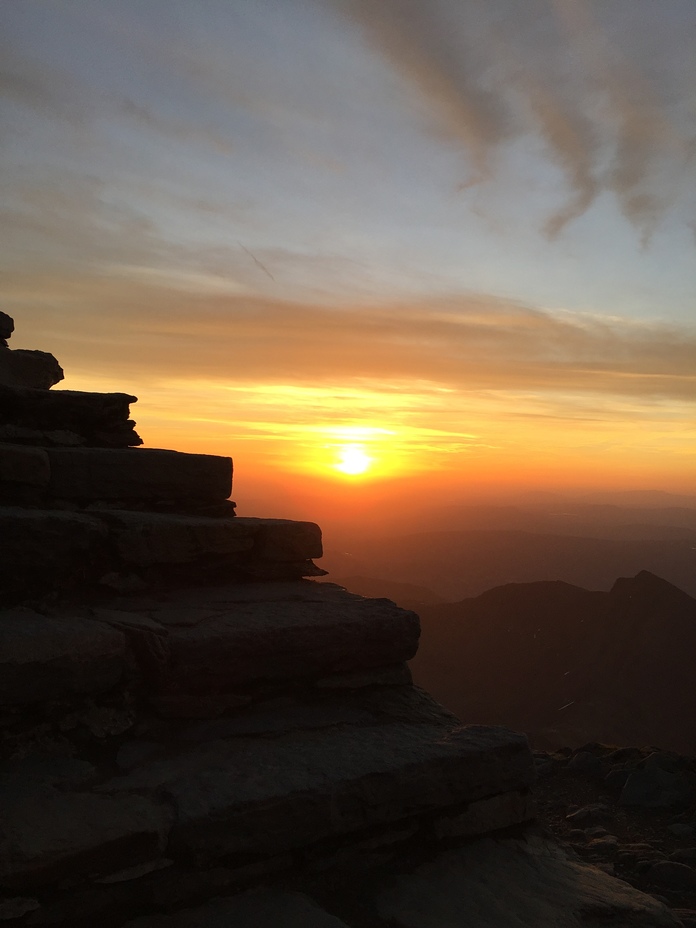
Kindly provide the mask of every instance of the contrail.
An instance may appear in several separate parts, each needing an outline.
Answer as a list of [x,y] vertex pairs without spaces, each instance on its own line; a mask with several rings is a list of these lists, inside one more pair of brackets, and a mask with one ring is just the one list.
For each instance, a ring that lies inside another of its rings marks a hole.
[[269,278],[275,282],[275,279],[268,269],[256,258],[252,252],[247,249],[241,242],[237,242],[240,246],[252,259],[259,268],[265,273],[269,276]]

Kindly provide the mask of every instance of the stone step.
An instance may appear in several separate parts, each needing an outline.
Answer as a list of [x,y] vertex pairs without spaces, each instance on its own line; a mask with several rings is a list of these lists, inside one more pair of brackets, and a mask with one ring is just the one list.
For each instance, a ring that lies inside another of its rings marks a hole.
[[48,448],[50,478],[48,488],[50,495],[59,499],[102,500],[204,500],[217,501],[227,499],[232,491],[232,460],[228,457],[203,454],[194,454],[158,449]]
[[320,907],[309,897],[301,893],[267,889],[259,892],[244,893],[232,898],[218,899],[203,906],[183,911],[174,915],[146,916],[128,922],[123,928],[350,928],[345,923]]
[[236,585],[200,591],[187,602],[163,603],[148,615],[166,629],[159,681],[161,703],[174,696],[180,705],[195,697],[244,692],[250,687],[265,683],[327,677],[335,674],[379,668],[409,660],[416,653],[419,635],[419,620],[415,614],[401,609],[388,600],[363,598],[330,584],[308,582],[282,585],[279,591],[274,584]]
[[33,705],[75,694],[94,695],[110,689],[122,679],[126,666],[126,638],[123,632],[104,623],[66,616],[47,617],[25,607],[0,611],[0,707]]
[[[16,440],[29,444],[68,445],[82,445],[106,447],[125,447],[141,444],[141,439],[134,430],[135,423],[129,418],[131,404],[137,401],[137,397],[120,393],[101,393],[40,389],[39,382],[23,387],[17,385],[17,379],[3,378],[0,371],[0,436],[6,442]],[[0,361],[20,358],[20,352],[2,352]],[[51,359],[52,356],[37,352],[24,352],[25,357]],[[43,387],[50,386],[44,380]]]
[[[96,788],[101,795],[165,797],[174,809],[175,816],[166,853],[170,857],[203,865],[222,858],[244,860],[310,846],[330,837],[343,836],[369,828],[426,816],[431,830],[433,816],[499,795],[527,789],[535,776],[526,737],[504,729],[475,726],[453,728],[451,721],[421,724],[388,718],[380,724],[345,724],[319,730],[297,730],[271,737],[242,735],[190,746],[187,750],[141,764],[126,775],[112,779]],[[497,822],[505,826],[519,821],[520,814],[529,818],[529,808],[511,802],[507,819],[496,806]]]
[[227,457],[184,453],[159,449],[37,447],[15,443],[0,442],[0,500],[13,505],[53,508],[72,504],[81,508],[110,507],[120,503],[123,508],[176,510],[219,506],[230,497],[232,485],[232,459]]
[[437,854],[430,862],[408,869],[402,865],[396,875],[378,871],[352,884],[347,880],[337,889],[322,890],[320,906],[312,896],[287,889],[259,889],[216,900],[168,915],[143,916],[127,922],[122,928],[309,928],[356,928],[367,925],[388,925],[392,928],[571,928],[593,928],[604,923],[623,928],[681,928],[679,916],[654,898],[604,873],[568,858],[554,842],[534,837],[496,841],[483,837],[462,847]]
[[136,600],[134,604],[118,600],[90,609],[57,611],[49,616],[21,607],[0,612],[0,705],[19,706],[63,697],[67,694],[97,694],[127,679],[135,686],[134,671],[153,706],[168,717],[219,715],[226,705],[244,704],[260,689],[309,681],[321,687],[342,689],[393,682],[384,678],[391,674],[399,684],[405,682],[395,666],[414,656],[420,628],[417,616],[385,600],[365,599],[331,584],[300,581],[289,583],[231,584]]
[[[310,851],[322,842],[339,840],[341,860],[346,839],[366,848],[420,837],[431,842],[441,835],[472,834],[529,820],[533,811],[525,796],[535,772],[525,737],[500,728],[459,727],[456,720],[422,691],[405,686],[374,688],[356,696],[331,694],[329,700],[272,701],[222,720],[172,725],[141,717],[137,737],[123,740],[113,761],[94,764],[73,756],[69,743],[52,740],[46,731],[27,757],[17,756],[0,768],[0,791],[3,813],[0,831],[0,886],[10,892],[50,892],[55,882],[96,880],[108,895],[110,885],[148,872],[156,885],[160,866],[200,872],[213,863],[239,869],[288,853],[284,867],[293,866],[293,854],[320,853],[325,866],[329,859],[325,851]],[[113,777],[114,764],[125,772]]]
[[[216,518],[118,510],[68,512],[8,507],[0,508],[0,602],[10,604],[53,591],[80,590],[100,584],[120,592],[149,582],[170,585],[229,579],[291,580],[324,573],[311,562],[322,554],[321,531],[314,523],[252,518]],[[122,452],[136,457],[144,452]]]

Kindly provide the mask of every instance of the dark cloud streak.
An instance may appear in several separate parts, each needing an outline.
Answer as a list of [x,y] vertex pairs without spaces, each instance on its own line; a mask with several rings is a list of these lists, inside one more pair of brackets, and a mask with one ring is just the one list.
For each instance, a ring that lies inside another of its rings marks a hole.
[[[629,65],[621,50],[611,43],[584,0],[551,0],[550,6],[530,3],[523,6],[503,0],[495,4],[470,3],[453,5],[446,0],[432,0],[428,4],[412,0],[337,0],[338,5],[359,24],[373,45],[417,88],[448,126],[450,135],[461,142],[474,162],[479,180],[495,177],[499,145],[534,128],[544,140],[550,157],[562,168],[572,193],[569,203],[548,218],[543,231],[553,239],[572,220],[586,213],[602,189],[615,193],[623,213],[646,240],[676,197],[676,189],[689,167],[689,142],[672,126],[653,81],[647,79],[647,63]],[[533,125],[520,120],[520,99]],[[453,12],[458,13],[458,28],[452,28]]]

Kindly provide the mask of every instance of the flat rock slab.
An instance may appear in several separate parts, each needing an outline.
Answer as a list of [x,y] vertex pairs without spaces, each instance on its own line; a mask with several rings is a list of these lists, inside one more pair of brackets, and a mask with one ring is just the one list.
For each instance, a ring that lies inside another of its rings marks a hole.
[[[315,523],[273,519],[221,518],[112,509],[71,512],[0,506],[0,605],[18,602],[54,591],[81,590],[107,582],[107,578],[116,578],[112,586],[118,590],[122,577],[166,587],[262,577],[270,582],[324,574],[310,559],[322,556],[321,530]],[[149,453],[143,450],[107,450],[79,450],[86,455],[105,455],[136,462]],[[27,454],[42,453],[28,448]],[[205,600],[205,591],[198,589]]]
[[199,745],[177,755],[141,765],[126,776],[115,778],[98,788],[113,795],[128,792],[165,795],[177,811],[168,854],[210,861],[231,854],[272,854],[314,843],[329,836],[345,834],[378,824],[387,823],[528,786],[533,778],[533,762],[525,736],[504,729],[473,726],[453,729],[440,726],[391,721],[387,724],[295,732],[273,738],[240,737]]
[[185,910],[176,914],[138,918],[127,923],[123,928],[349,928],[346,923],[322,909],[310,898],[300,893],[274,890],[247,893],[228,899],[219,899],[197,908]]
[[52,496],[61,499],[114,500],[192,500],[215,501],[228,499],[232,488],[232,459],[227,457],[153,449],[48,448],[51,472],[49,489]]
[[44,449],[12,444],[0,443],[0,483],[26,485],[43,488],[48,486],[50,475],[50,467],[47,453]]
[[185,623],[188,604],[181,602],[152,611],[149,616],[168,629],[166,663],[162,667],[161,689],[201,694],[235,692],[254,683],[327,676],[334,673],[381,667],[409,660],[416,653],[419,636],[419,620],[415,613],[401,609],[389,600],[361,598],[332,585],[297,583],[295,599],[285,598],[291,584],[280,584],[281,592],[274,591],[274,584],[260,584],[250,593],[241,586],[207,592],[207,601],[192,600],[190,624]]
[[6,387],[27,388],[47,391],[55,384],[64,378],[64,373],[57,360],[53,355],[43,351],[19,349],[13,350],[4,348],[0,353],[0,384]]
[[679,928],[680,922],[663,904],[597,869],[569,860],[557,845],[539,839],[498,841],[489,838],[478,840],[438,857],[433,861],[395,879],[375,893],[375,905],[379,918],[394,928],[542,928],[592,928],[609,923],[624,928]]
[[165,842],[171,819],[170,810],[151,799],[134,795],[106,796],[89,793],[67,793],[32,781],[24,784],[2,786],[0,809],[0,885],[12,890],[49,885],[62,878],[113,872],[150,859],[158,854]]
[[97,574],[108,555],[106,526],[98,520],[80,514],[56,511],[26,510],[14,507],[0,508],[0,603],[15,600],[23,594],[35,596],[50,590],[64,589],[89,579],[90,574]]
[[142,444],[141,440],[134,430],[135,423],[129,418],[131,404],[137,401],[137,397],[120,393],[96,393],[2,385],[3,379],[0,373],[0,421],[6,429],[19,436],[24,443],[36,444],[46,440],[48,444],[89,445],[104,447],[124,447]]
[[106,691],[118,682],[125,667],[126,643],[124,635],[116,629],[104,624],[75,619],[44,616],[25,608],[0,611],[0,705],[23,705],[61,697],[69,693],[92,694]]
[[127,511],[105,511],[99,515],[109,527],[122,563],[137,569],[160,565],[188,564],[207,557],[217,557],[251,551],[254,545],[255,530],[235,518],[226,519]]
[[286,520],[268,520],[240,517],[223,519],[206,517],[116,510],[100,512],[99,516],[109,527],[122,562],[135,568],[159,565],[190,563],[204,559],[225,558],[240,566],[252,561],[293,562],[322,556],[321,531],[315,523]]

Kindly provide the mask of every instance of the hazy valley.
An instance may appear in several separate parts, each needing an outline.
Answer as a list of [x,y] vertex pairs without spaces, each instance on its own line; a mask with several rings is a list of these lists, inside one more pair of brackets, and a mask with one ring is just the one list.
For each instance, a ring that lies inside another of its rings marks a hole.
[[[335,583],[350,579],[355,589],[395,599],[401,603],[452,601],[478,595],[499,584],[559,580],[596,590],[609,590],[618,576],[632,576],[645,569],[696,596],[696,499],[667,494],[621,494],[621,503],[575,500],[547,493],[541,500],[507,505],[457,505],[405,515],[377,513],[361,518],[357,528],[324,526],[325,555],[321,563]],[[399,584],[408,584],[420,590],[403,591]],[[642,505],[632,505],[625,500],[637,497]]]
[[466,721],[502,724],[526,731],[540,748],[598,740],[619,744],[654,744],[684,753],[696,753],[696,700],[691,681],[696,637],[696,509],[686,505],[640,506],[566,502],[566,506],[452,507],[448,513],[433,513],[428,531],[368,537],[341,552],[328,547],[326,560],[331,579],[365,595],[386,597],[420,613],[422,628],[421,646],[412,666],[415,680]]

